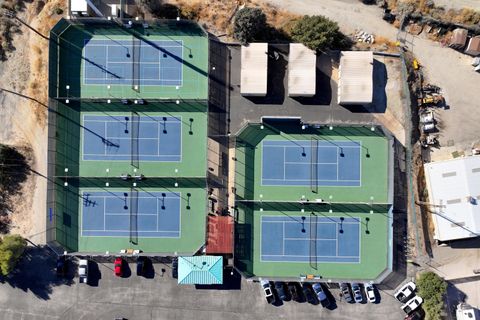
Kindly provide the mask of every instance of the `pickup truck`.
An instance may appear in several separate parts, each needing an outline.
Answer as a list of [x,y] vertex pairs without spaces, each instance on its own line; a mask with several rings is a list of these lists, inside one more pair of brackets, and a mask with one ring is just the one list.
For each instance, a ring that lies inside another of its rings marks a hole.
[[265,296],[267,303],[271,304],[275,303],[276,300],[269,282],[268,280],[261,280],[260,282],[264,291]]
[[406,303],[411,297],[415,295],[415,291],[416,287],[415,283],[411,282],[409,282],[404,285],[397,291],[394,293],[394,297],[399,301],[403,303]]

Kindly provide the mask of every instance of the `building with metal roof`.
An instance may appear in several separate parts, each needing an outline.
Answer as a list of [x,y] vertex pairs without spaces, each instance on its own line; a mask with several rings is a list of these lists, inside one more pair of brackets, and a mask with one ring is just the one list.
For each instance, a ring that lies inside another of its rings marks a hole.
[[369,51],[342,51],[340,59],[338,91],[338,103],[342,105],[363,105],[372,103],[373,97],[373,52]]
[[475,36],[477,37],[473,37],[469,40],[466,50],[465,48],[465,53],[473,56],[477,56],[480,55],[480,36]]
[[450,39],[450,44],[448,45],[452,48],[456,49],[460,49],[464,47],[466,43],[468,32],[466,29],[458,28],[454,30]]
[[242,46],[241,51],[241,94],[245,96],[265,96],[267,92],[268,56],[268,43],[252,43],[247,46]]
[[190,257],[178,257],[178,284],[200,284],[204,285],[223,284],[223,257],[219,256],[194,256]]
[[444,161],[428,163],[424,165],[426,179],[429,196],[429,201],[428,208],[434,213],[432,216],[435,227],[434,238],[441,241],[445,241],[465,238],[476,237],[480,235],[480,155]]
[[314,51],[306,47],[302,44],[296,43],[291,43],[289,51],[288,76],[288,96],[297,96],[310,97],[315,95],[316,91],[316,55]]

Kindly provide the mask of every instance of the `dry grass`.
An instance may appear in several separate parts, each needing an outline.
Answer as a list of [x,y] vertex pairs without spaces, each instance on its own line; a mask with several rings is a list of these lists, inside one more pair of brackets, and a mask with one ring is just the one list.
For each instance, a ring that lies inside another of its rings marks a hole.
[[257,7],[262,9],[266,16],[269,24],[277,29],[282,30],[289,33],[293,21],[300,17],[285,10],[281,10],[257,0],[247,0],[241,3],[235,0],[169,0],[168,3],[178,6],[183,16],[194,18],[206,28],[206,30],[216,35],[226,35],[231,38],[232,31],[233,17],[236,12],[243,5],[250,7]]
[[[27,86],[27,95],[36,99],[47,106],[48,102],[48,92],[46,84],[48,83],[48,41],[36,35],[31,35],[29,39],[31,50],[29,58],[30,66],[30,74]],[[28,8],[31,18],[30,25],[44,35],[48,36],[50,29],[59,21],[62,16],[56,13],[61,11],[66,12],[66,0],[53,0],[45,2],[43,7],[33,5]],[[46,112],[45,108],[40,106],[36,103],[30,102],[31,106],[35,111],[38,121],[43,124],[46,122]]]

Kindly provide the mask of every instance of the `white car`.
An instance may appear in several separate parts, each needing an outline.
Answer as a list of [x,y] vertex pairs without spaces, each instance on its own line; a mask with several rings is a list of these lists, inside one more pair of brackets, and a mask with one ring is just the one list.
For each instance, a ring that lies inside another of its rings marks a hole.
[[404,285],[397,291],[394,293],[394,297],[399,301],[403,303],[406,303],[415,293],[416,286],[414,282],[409,282]]
[[84,259],[79,260],[78,271],[79,279],[80,283],[87,283],[88,281],[88,260]]
[[419,296],[415,296],[407,302],[401,307],[404,312],[408,314],[412,313],[415,309],[416,309],[423,303],[423,299]]
[[373,284],[371,283],[366,283],[364,284],[365,296],[366,296],[368,301],[372,303],[374,303],[376,302],[376,298]]
[[271,288],[270,283],[268,280],[261,280],[260,282],[263,288],[265,296],[266,301],[270,304],[275,303],[275,299],[276,300]]

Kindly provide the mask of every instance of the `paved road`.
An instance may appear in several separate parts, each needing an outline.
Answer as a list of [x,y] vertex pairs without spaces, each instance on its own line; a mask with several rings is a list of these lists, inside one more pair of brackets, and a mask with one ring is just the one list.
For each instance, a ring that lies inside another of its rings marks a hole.
[[[407,40],[411,42],[409,46],[424,67],[424,71],[431,82],[440,86],[444,91],[447,104],[451,107],[447,110],[440,110],[438,114],[440,120],[440,141],[441,145],[453,144],[458,145],[471,142],[479,139],[478,132],[478,123],[480,123],[480,112],[478,112],[478,93],[480,89],[480,73],[474,72],[470,64],[472,58],[451,49],[442,47],[439,43],[420,37],[409,36]],[[343,32],[350,33],[356,29],[361,29],[396,41],[398,30],[381,19],[381,10],[375,6],[367,6],[356,0],[305,0],[301,1],[291,0],[265,0],[265,1],[294,12],[301,14],[322,14],[338,22]]]
[[[0,285],[0,318],[5,320],[14,319],[112,319],[119,316],[129,319],[196,319],[200,320],[227,319],[317,319],[323,316],[329,319],[404,319],[399,304],[388,293],[380,292],[381,302],[377,304],[357,304],[349,305],[341,301],[337,301],[337,310],[325,310],[318,306],[289,302],[282,306],[276,307],[268,305],[264,302],[259,284],[243,280],[238,284],[241,289],[225,290],[197,289],[192,286],[178,286],[175,279],[170,278],[170,265],[155,264],[156,273],[153,279],[147,279],[132,275],[127,278],[116,278],[111,269],[113,263],[99,264],[100,278],[96,287],[77,283],[77,278],[61,281],[57,280],[54,271],[54,259],[43,250],[30,248],[28,257],[20,263],[19,269],[13,277]],[[338,296],[338,290],[332,290],[333,295]],[[130,270],[135,270],[132,264]]]

